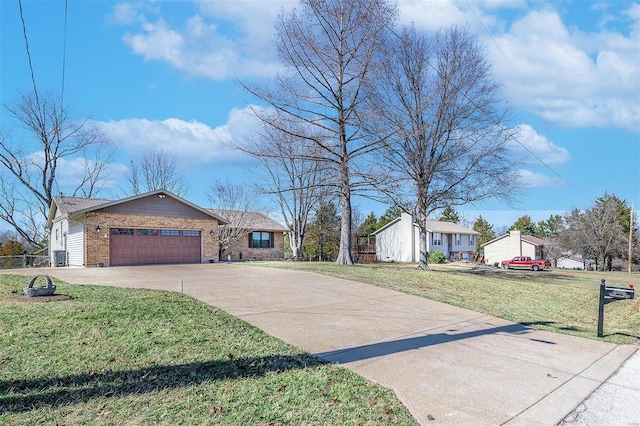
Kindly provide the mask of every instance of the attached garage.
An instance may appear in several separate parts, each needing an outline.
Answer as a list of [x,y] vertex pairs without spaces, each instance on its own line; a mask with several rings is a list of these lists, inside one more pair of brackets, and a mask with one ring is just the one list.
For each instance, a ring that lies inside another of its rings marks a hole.
[[109,265],[114,266],[145,264],[170,264],[201,263],[202,257],[201,231],[162,229],[110,228],[110,260]]
[[[200,263],[218,261],[218,226],[227,222],[213,212],[201,208],[166,191],[155,191],[121,200],[90,199],[64,196],[54,197],[47,226],[50,231],[50,250],[52,258],[55,252],[65,251],[69,266],[121,266],[128,265]],[[71,228],[75,228],[74,237],[80,244],[67,244],[67,234]]]

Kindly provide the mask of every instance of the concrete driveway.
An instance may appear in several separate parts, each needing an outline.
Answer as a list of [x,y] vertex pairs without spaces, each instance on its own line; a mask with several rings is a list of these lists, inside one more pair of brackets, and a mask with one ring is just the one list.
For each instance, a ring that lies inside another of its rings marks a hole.
[[[463,425],[493,425],[502,424],[549,425],[558,423],[616,371],[636,350],[635,346],[622,346],[536,330],[490,316],[357,282],[306,272],[223,264],[99,268],[49,268],[36,270],[68,282],[180,291],[226,311],[262,329],[268,333],[392,389],[421,424]],[[21,270],[26,275],[34,274],[34,270]]]

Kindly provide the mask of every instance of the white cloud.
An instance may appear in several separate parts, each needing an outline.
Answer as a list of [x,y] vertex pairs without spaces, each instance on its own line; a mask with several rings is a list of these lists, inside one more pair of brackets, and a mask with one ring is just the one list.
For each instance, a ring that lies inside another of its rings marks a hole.
[[175,28],[162,18],[152,22],[141,16],[137,8],[135,15],[126,8],[118,13],[120,23],[127,24],[140,23],[136,30],[127,32],[122,39],[135,53],[144,57],[147,61],[156,60],[165,62],[189,75],[214,80],[224,80],[249,77],[269,77],[275,74],[279,67],[275,60],[275,53],[272,41],[275,18],[279,9],[276,2],[242,2],[205,2],[199,3],[201,14],[192,16],[186,20],[182,28]]
[[556,187],[561,186],[564,184],[562,180],[558,178],[549,177],[541,173],[535,172],[528,170],[522,169],[518,171],[519,178],[527,188],[546,187]]
[[555,10],[547,8],[530,12],[512,24],[507,33],[485,40],[492,54],[495,70],[505,84],[505,91],[512,104],[530,111],[552,122],[571,127],[605,127],[610,126],[633,131],[640,131],[640,64],[637,59],[640,52],[638,40],[615,32],[584,33],[576,29],[569,30]]
[[122,25],[129,25],[140,22],[146,22],[145,13],[157,13],[158,11],[156,8],[152,7],[150,3],[138,3],[122,2],[116,4],[113,8],[111,14],[107,17],[107,21],[113,24]]
[[541,161],[550,166],[556,166],[568,162],[571,158],[570,154],[566,148],[559,146],[548,140],[546,136],[537,133],[530,125],[524,124],[519,124],[514,129],[514,136],[518,142],[514,141],[510,142],[510,149],[517,155],[522,157],[524,161],[530,164],[537,164]]
[[129,119],[105,122],[94,122],[98,127],[107,134],[111,141],[117,144],[122,152],[130,158],[134,158],[151,149],[162,150],[173,156],[182,167],[187,167],[191,165],[224,164],[235,161],[244,161],[246,157],[232,146],[237,143],[249,132],[253,124],[252,119],[246,108],[231,110],[226,124],[213,128],[204,123],[193,121],[186,121],[175,118],[170,118],[165,120]]

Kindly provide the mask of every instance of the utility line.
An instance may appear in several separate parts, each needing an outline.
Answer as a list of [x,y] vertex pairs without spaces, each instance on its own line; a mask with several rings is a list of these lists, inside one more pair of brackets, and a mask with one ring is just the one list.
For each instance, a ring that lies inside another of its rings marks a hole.
[[64,19],[64,28],[63,47],[62,70],[62,75],[61,98],[61,104],[64,105],[64,99],[65,79],[66,57],[66,49],[67,27],[67,20],[68,0],[65,0]]
[[[586,195],[547,164],[530,149],[526,146],[514,135],[510,133],[509,137],[519,145],[541,164],[557,177],[589,202],[592,202],[592,199]],[[448,81],[456,90],[459,93],[469,102],[476,107],[478,107],[478,105],[450,81]],[[441,77],[446,79],[437,68],[428,61],[427,60],[427,65],[437,73]],[[496,125],[502,125],[497,120],[490,116],[483,110],[481,111]],[[513,65],[498,45],[498,49],[503,55],[509,64],[513,67]],[[392,27],[391,31],[399,40],[401,38]],[[496,43],[495,39],[489,34],[490,38]],[[488,30],[482,25],[486,32]]]
[[36,103],[39,107],[39,100],[36,83],[29,47],[27,35],[26,26],[23,13],[22,2],[21,0],[18,0],[19,8],[20,15],[23,29],[23,34],[25,42],[26,48],[26,52],[27,54],[29,67],[31,75]]
[[[533,152],[528,148],[517,138],[513,135],[510,137],[523,148],[539,162],[557,177],[591,203],[592,199],[586,195],[565,178],[563,177],[547,164]],[[510,60],[492,35],[482,21],[468,0],[464,0],[471,11],[500,53],[511,67],[517,72],[516,68]]]

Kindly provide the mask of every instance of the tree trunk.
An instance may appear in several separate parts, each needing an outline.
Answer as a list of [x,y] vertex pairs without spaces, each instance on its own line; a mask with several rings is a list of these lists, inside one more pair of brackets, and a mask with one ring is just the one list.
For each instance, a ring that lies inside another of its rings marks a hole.
[[[349,179],[348,174],[343,177],[341,196],[341,228],[339,252],[335,263],[339,265],[352,265],[353,263],[351,252],[352,230],[352,212],[350,196],[351,196],[351,190],[349,184]],[[344,181],[346,178],[346,184]]]
[[426,208],[422,204],[424,203],[419,203],[419,205],[416,219],[418,223],[419,235],[419,258],[418,269],[423,270],[429,270],[428,257],[428,233],[426,227]]

